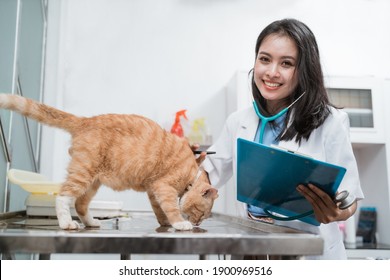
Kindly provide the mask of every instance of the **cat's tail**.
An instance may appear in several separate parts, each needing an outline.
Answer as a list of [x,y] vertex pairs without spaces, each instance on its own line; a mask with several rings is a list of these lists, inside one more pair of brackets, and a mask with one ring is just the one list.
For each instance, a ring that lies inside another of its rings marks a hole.
[[51,126],[63,129],[71,133],[79,122],[79,117],[40,103],[31,99],[26,98],[18,95],[6,94],[0,93],[0,108],[8,109],[19,113],[27,117],[35,120],[41,123]]

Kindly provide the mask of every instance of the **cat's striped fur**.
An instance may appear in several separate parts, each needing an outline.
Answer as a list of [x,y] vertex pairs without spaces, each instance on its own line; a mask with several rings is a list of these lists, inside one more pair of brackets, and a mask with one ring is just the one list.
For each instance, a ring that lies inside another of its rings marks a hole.
[[78,117],[74,115],[17,95],[5,94],[0,94],[0,107],[18,112],[41,123],[68,131],[72,137],[71,147],[69,151],[71,158],[68,168],[67,179],[62,185],[56,200],[57,218],[62,229],[75,229],[79,227],[78,222],[71,220],[70,207],[73,202],[80,219],[86,226],[97,227],[101,224],[88,213],[88,206],[101,184],[108,186],[115,190],[120,191],[130,189],[147,193],[158,222],[163,226],[170,225],[179,230],[191,230],[193,225],[199,225],[201,221],[210,215],[214,200],[218,197],[217,190],[210,185],[206,173],[202,172],[198,180],[194,181],[198,172],[199,167],[187,140],[176,136],[166,131],[153,121],[140,115],[109,114],[92,117]]

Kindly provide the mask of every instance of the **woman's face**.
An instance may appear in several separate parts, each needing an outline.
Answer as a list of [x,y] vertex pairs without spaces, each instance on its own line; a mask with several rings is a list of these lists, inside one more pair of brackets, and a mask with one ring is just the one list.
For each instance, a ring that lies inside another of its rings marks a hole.
[[262,95],[267,101],[267,109],[271,112],[275,113],[284,107],[288,106],[288,98],[296,87],[298,82],[296,67],[298,56],[298,50],[294,41],[290,38],[288,36],[276,34],[271,34],[264,38],[260,46],[257,56],[254,68],[254,79],[255,83]]

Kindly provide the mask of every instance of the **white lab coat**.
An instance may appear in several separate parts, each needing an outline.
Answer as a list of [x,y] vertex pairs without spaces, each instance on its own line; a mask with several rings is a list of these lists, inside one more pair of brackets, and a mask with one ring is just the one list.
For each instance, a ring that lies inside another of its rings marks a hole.
[[[325,121],[323,125],[313,131],[308,141],[302,140],[300,145],[294,141],[280,141],[279,146],[284,147],[290,150],[308,155],[319,160],[345,167],[347,171],[338,190],[347,190],[358,199],[363,199],[364,196],[361,189],[356,161],[353,152],[350,140],[349,131],[349,120],[346,113],[331,107],[331,113]],[[234,113],[229,116],[222,131],[220,136],[210,150],[216,151],[216,154],[207,157],[203,164],[204,168],[208,172],[211,184],[217,187],[221,187],[234,175],[234,183],[236,179],[237,138],[253,140],[257,130],[259,119],[252,107]],[[299,221],[283,222],[276,223],[313,232],[319,232],[324,239],[324,254],[321,256],[313,256],[308,258],[333,259],[346,259],[346,254],[343,242],[343,237],[338,227],[338,223],[322,224],[318,227],[307,224]],[[238,216],[247,217],[246,209],[246,205],[236,200],[236,212]],[[276,175],[278,170],[274,170]]]

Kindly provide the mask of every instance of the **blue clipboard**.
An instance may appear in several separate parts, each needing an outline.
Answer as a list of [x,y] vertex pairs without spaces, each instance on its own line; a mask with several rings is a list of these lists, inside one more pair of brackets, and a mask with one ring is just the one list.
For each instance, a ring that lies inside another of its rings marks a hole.
[[295,188],[300,184],[306,185],[309,183],[316,185],[333,198],[346,172],[345,168],[320,161],[289,151],[267,146],[254,142],[239,138],[237,140],[237,199],[242,202],[263,208],[275,215],[279,215],[283,217],[295,217],[304,222],[319,226],[317,225],[321,224],[317,221],[312,213],[312,208],[310,204]]

